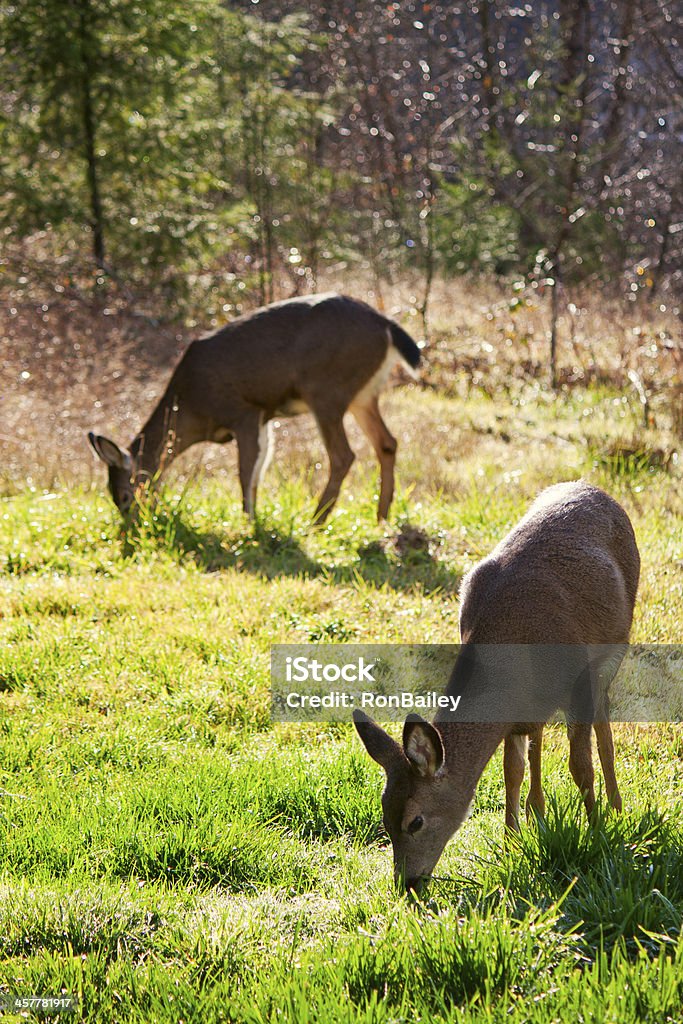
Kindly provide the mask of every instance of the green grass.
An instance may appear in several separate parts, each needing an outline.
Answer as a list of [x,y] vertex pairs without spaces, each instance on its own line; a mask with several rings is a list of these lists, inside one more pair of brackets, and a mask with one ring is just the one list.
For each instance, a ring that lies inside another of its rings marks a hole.
[[[236,484],[231,474],[187,480],[172,477],[158,505],[126,536],[106,496],[99,491],[15,489],[0,504],[0,994],[78,994],[78,1019],[95,1022],[414,1022],[683,1021],[683,735],[677,725],[616,726],[617,766],[626,812],[588,827],[566,767],[567,745],[561,729],[549,729],[544,767],[549,817],[503,850],[503,790],[500,751],[481,779],[473,814],[447,849],[423,907],[411,906],[391,889],[390,852],[380,825],[381,771],[367,757],[349,726],[272,726],[269,719],[269,647],[275,642],[457,642],[458,586],[463,574],[499,539],[544,484],[585,474],[620,498],[633,518],[644,562],[633,640],[678,643],[683,622],[683,488],[670,437],[638,435],[637,413],[603,388],[552,399],[533,388],[495,403],[474,393],[467,401],[409,389],[389,396],[387,418],[399,437],[400,484],[390,527],[374,524],[376,476],[367,458],[359,460],[326,529],[307,529],[321,472],[311,470],[312,454],[288,443],[261,496],[259,524],[252,529],[238,510]],[[423,544],[405,544],[409,524],[423,531]]]

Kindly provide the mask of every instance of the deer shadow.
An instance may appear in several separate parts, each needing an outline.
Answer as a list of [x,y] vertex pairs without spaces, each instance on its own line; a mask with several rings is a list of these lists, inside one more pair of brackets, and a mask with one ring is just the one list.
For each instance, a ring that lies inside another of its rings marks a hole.
[[[357,558],[341,565],[311,558],[294,536],[256,521],[250,533],[232,535],[194,528],[177,512],[158,516],[153,533],[145,535],[145,543],[149,545],[150,535],[158,547],[164,547],[180,558],[189,558],[207,574],[231,568],[268,580],[281,577],[322,578],[336,584],[347,584],[361,581],[374,588],[388,587],[393,590],[404,591],[419,587],[425,593],[442,592],[449,595],[457,592],[463,574],[449,568],[430,552],[427,539],[415,527],[404,527],[394,540],[370,542],[357,548]],[[124,533],[122,541],[124,558],[132,557],[139,545],[140,532],[133,523]],[[395,558],[389,554],[393,548]]]

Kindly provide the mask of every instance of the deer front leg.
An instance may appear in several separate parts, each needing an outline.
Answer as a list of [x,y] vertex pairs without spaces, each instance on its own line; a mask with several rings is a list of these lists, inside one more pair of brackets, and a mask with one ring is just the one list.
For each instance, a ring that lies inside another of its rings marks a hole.
[[569,767],[573,778],[582,795],[588,816],[591,817],[595,806],[594,781],[591,746],[591,725],[587,723],[574,723],[568,726],[568,733],[570,746]]
[[313,519],[315,526],[323,523],[337,500],[342,483],[348,472],[353,462],[355,457],[349,445],[343,425],[343,414],[336,416],[323,418],[320,414],[316,414],[319,428],[328,454],[330,470],[327,484],[320,497]]
[[528,757],[530,769],[530,787],[526,803],[526,811],[527,821],[532,821],[534,816],[542,819],[545,814],[545,800],[542,785],[541,767],[543,732],[543,728],[541,727],[529,735]]
[[618,787],[614,764],[614,747],[611,727],[608,719],[594,722],[594,728],[597,740],[598,751],[605,781],[607,797],[612,808],[620,812],[622,808],[622,799]]
[[252,520],[254,517],[258,483],[269,459],[270,443],[269,425],[263,421],[263,413],[257,412],[244,418],[234,432],[238,447],[239,475],[243,498],[243,510]]
[[510,734],[505,738],[504,749],[504,773],[506,796],[505,824],[507,828],[515,832],[519,832],[520,800],[520,792],[524,776],[527,736]]

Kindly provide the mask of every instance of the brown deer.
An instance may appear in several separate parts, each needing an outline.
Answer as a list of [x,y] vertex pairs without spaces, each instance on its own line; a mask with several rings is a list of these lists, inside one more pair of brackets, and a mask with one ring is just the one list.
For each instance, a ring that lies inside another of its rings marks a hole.
[[329,459],[329,478],[319,500],[313,520],[322,523],[332,508],[354,459],[343,424],[344,413],[350,411],[375,450],[381,473],[378,519],[386,518],[393,497],[396,442],[380,415],[378,397],[396,363],[402,362],[410,372],[416,370],[421,356],[418,346],[400,326],[362,302],[339,294],[308,296],[275,303],[233,321],[211,335],[192,342],[178,364],[156,408],[127,449],[91,432],[88,436],[94,451],[109,467],[109,488],[117,508],[125,515],[134,506],[138,489],[147,481],[155,481],[177,454],[203,440],[222,443],[235,439],[238,447],[239,473],[245,513],[254,516],[257,486],[269,459],[270,423],[274,418],[310,412],[315,416]]
[[595,802],[590,726],[594,726],[609,802],[618,811],[622,807],[614,769],[614,749],[610,725],[608,688],[626,651],[639,577],[640,559],[630,519],[620,505],[600,489],[583,482],[557,484],[543,492],[512,531],[464,579],[461,591],[460,628],[462,645],[445,693],[461,696],[460,721],[440,712],[432,725],[413,714],[405,721],[402,746],[361,711],[354,711],[355,726],[369,754],[384,768],[387,778],[382,800],[384,823],[392,842],[396,883],[418,893],[429,878],[445,846],[466,817],[482,772],[502,741],[506,795],[506,826],[518,830],[520,793],[527,749],[531,776],[527,815],[545,813],[540,767],[543,725],[560,709],[566,714],[570,748],[569,767],[590,816]]

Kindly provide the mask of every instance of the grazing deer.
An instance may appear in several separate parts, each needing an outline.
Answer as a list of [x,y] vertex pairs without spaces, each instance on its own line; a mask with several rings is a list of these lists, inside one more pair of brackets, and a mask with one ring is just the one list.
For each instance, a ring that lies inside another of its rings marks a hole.
[[154,481],[178,453],[197,443],[237,441],[244,511],[253,518],[257,487],[269,459],[270,423],[274,418],[311,412],[315,417],[329,457],[329,477],[313,517],[318,524],[327,518],[354,459],[343,424],[344,413],[350,410],[375,450],[381,473],[378,519],[386,518],[393,497],[396,442],[380,415],[378,397],[396,363],[401,362],[413,372],[421,359],[417,344],[399,325],[360,301],[329,293],[275,303],[237,319],[211,335],[192,342],[178,364],[163,395],[148,420],[126,449],[92,432],[87,436],[95,452],[109,467],[109,487],[116,506],[125,515],[134,506],[137,490],[146,481]]
[[[544,491],[513,530],[464,579],[461,591],[460,628],[462,645],[446,693],[462,696],[460,708],[470,720],[452,721],[441,711],[432,725],[413,714],[405,721],[402,746],[361,711],[354,711],[355,726],[369,754],[385,769],[387,780],[382,800],[384,823],[392,842],[396,882],[418,892],[429,878],[445,846],[465,818],[483,770],[502,740],[506,797],[506,825],[518,830],[520,793],[527,750],[531,777],[527,814],[545,812],[540,769],[543,724],[559,709],[566,714],[570,748],[569,767],[590,816],[595,803],[590,724],[595,728],[608,799],[617,811],[622,807],[614,769],[614,750],[609,718],[608,687],[626,650],[639,578],[640,559],[630,519],[618,503],[601,490],[584,482],[558,484]],[[521,722],[502,711],[497,722],[497,708],[525,708]],[[526,663],[535,665],[534,671],[520,672]]]

